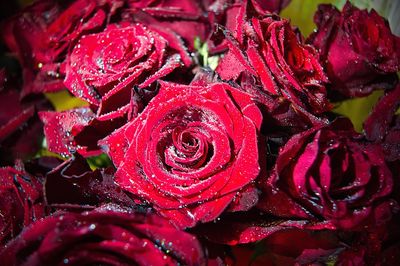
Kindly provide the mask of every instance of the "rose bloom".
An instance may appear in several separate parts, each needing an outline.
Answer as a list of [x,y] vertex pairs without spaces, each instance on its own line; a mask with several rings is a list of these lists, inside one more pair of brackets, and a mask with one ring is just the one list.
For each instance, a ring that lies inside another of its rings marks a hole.
[[123,0],[111,1],[88,0],[66,1],[51,1],[39,0],[28,6],[12,17],[3,22],[1,30],[1,36],[10,51],[18,57],[23,69],[23,77],[24,83],[22,96],[32,93],[51,92],[64,89],[63,82],[65,75],[65,59],[69,49],[78,41],[81,36],[87,34],[101,31],[109,22],[114,20],[117,12],[123,4]]
[[173,227],[165,220],[156,216],[125,212],[112,205],[107,205],[89,212],[79,213],[58,212],[39,221],[26,228],[21,234],[7,245],[0,253],[0,260],[5,265],[114,265],[205,265],[204,253],[199,243],[195,237],[183,231],[179,231]]
[[249,17],[263,16],[272,13],[278,13],[290,3],[290,0],[253,0],[249,1],[237,0],[219,0],[217,1],[212,1],[207,8],[209,13],[208,16],[209,21],[214,25],[214,32],[207,41],[209,52],[212,54],[224,52],[228,49],[227,42],[223,35],[223,31],[219,30],[222,28],[227,29],[233,33],[238,26],[237,17],[239,14],[243,5],[246,5],[247,15]]
[[105,149],[118,169],[115,175],[115,181],[124,189],[149,203],[164,216],[168,217],[175,225],[182,227],[194,226],[198,222],[206,222],[214,220],[229,206],[231,210],[245,210],[254,205],[257,199],[257,193],[252,185],[260,170],[258,159],[258,144],[257,136],[262,117],[260,112],[250,95],[226,84],[218,83],[207,86],[188,86],[162,82],[160,92],[137,118],[101,141]]
[[31,176],[25,172],[11,167],[0,168],[0,245],[2,246],[14,237],[18,235],[23,228],[32,222],[44,216],[44,206],[42,188],[42,183],[36,178]]
[[45,124],[45,132],[50,151],[68,155],[72,151],[76,150],[84,155],[91,155],[101,153],[97,145],[97,140],[103,138],[122,125],[128,120],[134,118],[147,102],[155,93],[155,82],[169,74],[185,63],[190,66],[191,60],[183,48],[179,51],[170,47],[168,41],[160,33],[140,24],[123,23],[119,24],[110,24],[103,32],[83,36],[68,57],[68,62],[66,70],[65,86],[76,96],[88,102],[91,106],[62,112],[40,112],[41,119]]
[[247,5],[243,4],[237,16],[236,28],[231,34],[228,30],[225,33],[230,51],[223,57],[216,70],[224,80],[234,80],[240,82],[241,75],[248,74],[255,78],[264,92],[277,97],[289,100],[298,110],[319,114],[331,108],[326,98],[326,91],[324,85],[328,80],[318,60],[317,54],[311,46],[304,44],[299,36],[292,28],[289,21],[272,14],[252,17],[248,14]]
[[362,140],[362,135],[355,132],[349,120],[345,119],[338,119],[330,125],[317,129],[312,129],[293,136],[282,149],[277,160],[274,172],[265,185],[264,196],[260,201],[259,208],[280,217],[284,217],[292,219],[305,219],[313,222],[315,228],[325,228],[358,229],[365,226],[382,224],[391,217],[391,210],[394,203],[388,197],[392,190],[393,182],[391,173],[384,160],[383,152],[380,146],[375,144],[370,144]]
[[333,5],[320,5],[314,19],[318,27],[317,31],[310,36],[308,42],[314,46],[319,50],[321,58],[328,75],[331,85],[332,95],[334,99],[339,98],[337,92],[346,97],[358,97],[367,95],[376,89],[388,88],[392,88],[398,79],[396,73],[400,68],[400,38],[392,34],[387,21],[377,14],[376,10],[360,10],[347,1],[342,12],[338,11]]

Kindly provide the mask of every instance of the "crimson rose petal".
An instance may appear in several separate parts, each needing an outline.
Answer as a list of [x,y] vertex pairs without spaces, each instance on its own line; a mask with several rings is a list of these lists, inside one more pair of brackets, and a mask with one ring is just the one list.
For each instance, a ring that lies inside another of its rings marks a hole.
[[161,213],[169,218],[176,224],[182,227],[194,226],[199,221],[204,222],[214,220],[232,201],[238,192],[253,181],[259,175],[257,134],[262,118],[259,110],[249,95],[225,84],[218,84],[207,86],[186,86],[163,82],[160,92],[137,118],[102,141],[103,145],[117,167],[116,182],[126,190],[150,203]]
[[51,92],[64,89],[63,82],[65,75],[65,59],[69,49],[77,42],[80,37],[86,34],[101,31],[108,23],[110,19],[123,4],[123,1],[76,0],[78,1],[52,2],[54,1],[37,1],[24,9],[15,16],[5,21],[1,33],[7,45],[11,51],[17,55],[23,68],[24,85],[22,95],[25,96],[32,93]]
[[[45,129],[49,147],[53,151],[68,155],[72,151],[76,151],[85,156],[101,153],[96,141],[108,135],[114,130],[133,118],[139,113],[156,92],[156,82],[183,65],[179,52],[170,47],[167,41],[160,32],[150,29],[143,24],[119,23],[121,24],[110,24],[103,32],[99,33],[86,35],[81,38],[68,57],[66,72],[65,85],[74,95],[88,102],[90,107],[66,111],[61,113],[42,113],[41,117],[45,124]],[[191,58],[189,58],[187,63],[191,64]],[[62,119],[67,118],[66,123]]]
[[63,264],[82,265],[96,265],[100,264],[115,265],[174,265],[178,264],[189,265],[202,265],[206,263],[203,251],[199,243],[194,236],[174,228],[166,221],[154,215],[145,215],[137,213],[122,212],[118,207],[110,205],[81,214],[75,213],[60,212],[39,221],[28,227],[0,253],[0,260],[7,265],[59,265]]
[[11,167],[0,168],[0,221],[0,244],[4,245],[14,237],[18,235],[23,228],[32,222],[44,216],[45,211],[44,206],[41,181],[36,178],[31,176],[25,172]]
[[276,97],[281,97],[290,101],[297,109],[317,114],[330,110],[330,105],[327,100],[324,84],[327,82],[327,78],[318,60],[316,51],[310,46],[304,44],[294,30],[290,26],[289,21],[270,14],[260,18],[247,16],[247,5],[243,5],[237,16],[237,29],[232,33],[225,30],[229,51],[219,64],[216,70],[224,80],[240,80],[240,75],[249,74],[256,79],[259,86],[265,92]]

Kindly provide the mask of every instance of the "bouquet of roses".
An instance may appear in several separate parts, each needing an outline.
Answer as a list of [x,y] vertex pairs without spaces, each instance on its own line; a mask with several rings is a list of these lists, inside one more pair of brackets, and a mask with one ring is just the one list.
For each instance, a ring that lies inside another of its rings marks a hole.
[[[347,1],[341,9],[329,4],[320,5],[314,17],[317,28],[308,38],[278,13],[291,1],[277,0],[145,0],[39,0],[23,8],[11,3],[2,4],[1,38],[0,103],[0,265],[396,265],[400,260],[400,115],[398,111],[400,104],[400,39],[391,32],[388,22],[374,10],[359,9]],[[333,107],[344,100],[370,95],[378,90],[384,91],[364,123],[362,132],[356,131],[350,119],[335,112]]]

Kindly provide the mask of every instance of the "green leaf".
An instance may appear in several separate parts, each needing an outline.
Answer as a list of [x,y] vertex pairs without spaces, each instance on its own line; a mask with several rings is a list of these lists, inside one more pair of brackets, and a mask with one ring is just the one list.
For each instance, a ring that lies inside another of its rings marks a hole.
[[105,168],[112,165],[112,163],[109,157],[105,154],[102,154],[98,156],[89,157],[88,156],[87,161],[92,170],[94,170],[98,168]]

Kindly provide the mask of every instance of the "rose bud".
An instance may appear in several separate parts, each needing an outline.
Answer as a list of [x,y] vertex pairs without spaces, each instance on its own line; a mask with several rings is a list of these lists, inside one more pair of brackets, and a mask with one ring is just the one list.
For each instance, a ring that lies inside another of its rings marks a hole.
[[18,235],[23,228],[32,222],[44,216],[44,206],[42,190],[42,184],[40,180],[32,176],[21,170],[10,167],[0,168],[0,221],[0,249],[11,239]]
[[205,265],[206,261],[201,246],[195,237],[185,232],[177,230],[165,220],[155,215],[125,212],[119,208],[112,205],[108,205],[90,212],[79,213],[60,212],[39,221],[26,228],[20,235],[8,244],[0,254],[0,260],[5,265],[130,265]]
[[63,82],[65,75],[65,59],[68,51],[78,40],[82,36],[86,34],[101,31],[115,15],[117,11],[123,4],[123,0],[111,1],[88,0],[66,1],[61,2],[53,1],[38,1],[27,7],[17,14],[4,22],[1,32],[2,38],[12,53],[16,54],[23,68],[23,77],[24,83],[22,96],[32,93],[51,92],[64,89]]
[[331,5],[320,5],[318,10],[315,15],[314,20],[318,28],[316,32],[309,37],[308,42],[318,49],[320,53],[320,61],[323,63],[331,84],[329,88],[334,100],[340,100],[341,97],[360,97],[370,94],[373,90],[385,88],[392,88],[398,79],[395,73],[400,70],[400,38],[392,34],[387,21],[383,18],[379,16],[375,10],[359,10],[348,1],[341,12]]
[[216,70],[224,80],[234,80],[240,82],[240,78],[245,74],[249,75],[255,79],[261,90],[275,97],[289,100],[300,112],[310,112],[315,115],[330,110],[330,105],[327,100],[324,84],[328,81],[318,60],[315,50],[310,46],[304,44],[299,36],[291,27],[289,21],[270,14],[265,16],[252,17],[248,18],[247,14],[246,5],[242,5],[237,18],[237,27],[233,34],[227,30],[225,33],[230,51],[223,57]]
[[277,216],[293,219],[303,219],[315,223],[314,228],[319,228],[355,230],[368,226],[378,225],[390,219],[394,202],[388,197],[392,190],[393,182],[391,173],[384,160],[383,152],[380,146],[362,140],[362,135],[355,132],[349,120],[345,119],[338,119],[330,125],[320,128],[314,128],[294,136],[288,141],[279,154],[273,174],[266,183],[264,189],[265,194],[259,202],[259,208]]
[[181,55],[186,56],[185,63],[190,64],[190,60],[183,49],[179,51],[170,47],[166,39],[156,31],[152,30],[141,24],[120,23],[122,24],[110,24],[103,32],[83,36],[69,55],[66,70],[65,86],[76,96],[88,102],[91,106],[60,112],[46,112],[40,113],[41,118],[45,125],[45,132],[50,151],[68,155],[75,150],[85,156],[95,155],[101,153],[96,143],[139,113],[156,92],[155,83],[158,79],[163,78],[182,65]]
[[257,135],[262,118],[260,111],[249,94],[222,83],[206,86],[190,86],[167,83],[162,83],[160,91],[137,118],[101,141],[105,151],[109,154],[113,162],[118,169],[115,175],[115,181],[125,190],[140,197],[143,201],[152,205],[157,211],[180,227],[192,227],[198,222],[207,222],[216,219],[228,206],[232,210],[246,210],[255,204],[258,198],[252,183],[260,172]]

